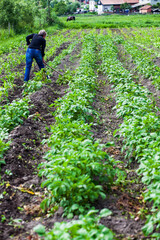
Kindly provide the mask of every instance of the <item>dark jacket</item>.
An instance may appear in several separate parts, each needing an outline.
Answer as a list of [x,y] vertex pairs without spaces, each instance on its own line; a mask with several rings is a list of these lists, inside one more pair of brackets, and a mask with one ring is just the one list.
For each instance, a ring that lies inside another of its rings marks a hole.
[[[29,35],[26,37],[27,45],[29,45],[29,48],[35,49],[39,49],[41,51],[42,55],[43,58],[45,54],[44,55],[44,51],[46,46],[46,41],[41,35],[37,34],[32,34],[30,35]],[[30,39],[32,39],[31,43],[30,40]]]

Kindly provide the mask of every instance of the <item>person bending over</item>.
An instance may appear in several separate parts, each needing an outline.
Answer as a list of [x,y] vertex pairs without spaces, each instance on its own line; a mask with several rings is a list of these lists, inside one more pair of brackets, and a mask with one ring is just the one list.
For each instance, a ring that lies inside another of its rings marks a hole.
[[[44,30],[42,30],[38,33],[40,34],[32,34],[27,36],[26,39],[27,45],[29,45],[27,50],[26,53],[26,67],[25,71],[24,82],[28,82],[28,81],[30,77],[30,72],[32,65],[33,59],[35,59],[38,65],[40,70],[43,68],[44,68],[44,62],[45,64],[44,57],[45,53],[44,53],[46,45],[46,41],[45,39],[46,35],[46,31]],[[30,41],[31,39],[31,43]]]

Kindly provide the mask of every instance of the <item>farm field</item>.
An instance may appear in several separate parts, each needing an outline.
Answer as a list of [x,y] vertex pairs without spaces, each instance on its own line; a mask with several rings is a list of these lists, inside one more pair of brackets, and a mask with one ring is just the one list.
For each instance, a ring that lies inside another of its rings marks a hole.
[[140,14],[132,15],[134,14],[128,15],[109,14],[104,16],[99,15],[97,16],[86,14],[75,14],[75,21],[70,21],[66,22],[67,18],[66,16],[60,17],[59,18],[64,24],[67,28],[71,29],[75,29],[83,28],[81,29],[88,28],[99,28],[97,29],[104,28],[130,28],[134,27],[138,28],[151,27],[159,27],[160,25],[160,19],[159,14],[154,14],[148,15],[150,14],[144,15]]
[[[25,41],[20,38],[12,43],[12,48],[6,53],[2,49],[0,53],[0,99],[1,103],[0,114],[0,170],[0,240],[22,240],[57,239],[103,239],[107,240],[116,239],[160,239],[160,134],[160,33],[160,29],[155,26],[151,28],[136,28],[68,29],[49,31],[45,59],[47,63],[46,70],[39,72],[35,62],[32,67],[31,78],[28,84],[23,83],[26,50]],[[46,75],[51,76],[47,80]],[[60,74],[52,69],[58,70]]]

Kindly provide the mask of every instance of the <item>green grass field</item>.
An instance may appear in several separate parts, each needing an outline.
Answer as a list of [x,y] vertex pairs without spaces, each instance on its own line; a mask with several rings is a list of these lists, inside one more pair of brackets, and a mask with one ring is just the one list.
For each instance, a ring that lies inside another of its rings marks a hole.
[[[77,14],[76,16],[75,14],[76,19],[75,21],[71,21],[67,22],[67,16],[59,17],[60,21],[64,24],[64,28],[73,29],[85,29],[94,28],[98,29],[105,28],[131,28],[156,27],[160,27],[160,15],[150,15],[152,14],[142,15],[139,14],[135,15],[116,15],[118,14],[102,16],[81,14]],[[9,36],[9,34],[7,30],[2,30],[0,36],[0,54],[7,52],[15,46],[15,42],[21,42],[25,37],[28,33],[21,35],[15,35],[14,33]],[[62,26],[54,25],[56,26],[52,26],[45,28],[48,34],[52,32],[57,30],[55,29],[63,28]],[[35,33],[38,30],[34,30]]]
[[72,29],[77,28],[75,29],[82,28],[114,28],[133,27],[159,27],[160,25],[160,15],[152,15],[146,14],[148,15],[139,15],[141,14],[133,15],[108,15],[104,16],[90,15],[83,15],[85,14],[80,15],[76,14],[78,15],[75,15],[76,19],[75,21],[76,22],[72,21],[67,22],[67,16],[63,17],[59,17],[62,22],[64,23],[67,28]]

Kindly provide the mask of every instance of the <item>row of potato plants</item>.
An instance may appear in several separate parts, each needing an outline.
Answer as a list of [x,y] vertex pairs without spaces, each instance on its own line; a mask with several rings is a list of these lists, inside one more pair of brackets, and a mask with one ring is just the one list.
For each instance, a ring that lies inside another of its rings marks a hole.
[[141,29],[137,28],[132,29],[132,30],[130,29],[126,31],[125,32],[125,36],[127,39],[127,40],[133,44],[135,44],[145,49],[149,52],[158,57],[160,57],[159,49],[160,47],[160,40],[159,42],[160,32],[159,30],[160,29],[152,27],[154,28],[145,28]]
[[29,103],[29,99],[25,98],[21,99],[19,99],[15,101],[14,101],[10,104],[5,105],[0,107],[0,166],[1,168],[1,164],[5,164],[3,157],[4,152],[8,149],[11,142],[7,140],[9,139],[8,138],[10,131],[14,129],[18,125],[23,123],[23,119],[28,117],[29,113],[29,108],[31,107]]
[[[26,118],[29,114],[29,108],[32,106],[29,106],[29,95],[38,90],[42,87],[42,85],[50,81],[46,77],[45,69],[41,71],[35,74],[35,76],[25,87],[22,95],[26,98],[14,100],[12,103],[4,105],[0,110],[0,137],[1,135],[0,142],[0,154],[1,160],[0,164],[4,164],[3,155],[8,148],[9,148],[11,141],[7,141],[9,132],[15,127],[18,125],[23,123],[23,122],[22,118]],[[77,41],[76,41],[69,45],[68,49],[63,50],[61,54],[54,59],[54,67],[56,67],[59,63],[67,54],[70,54],[77,43]],[[49,68],[48,72],[51,71]],[[19,113],[18,111],[17,113],[18,109],[19,107]]]
[[[142,182],[147,186],[145,192],[143,193],[145,201],[150,201],[152,204],[151,211],[147,218],[146,224],[143,228],[144,233],[147,235],[160,228],[160,183],[159,185],[160,176],[160,118],[157,114],[157,109],[152,104],[152,102],[149,98],[149,91],[145,88],[137,84],[133,81],[132,76],[129,71],[126,70],[118,59],[117,48],[114,44],[111,36],[101,36],[99,38],[99,42],[103,47],[100,53],[102,61],[101,69],[107,76],[108,80],[112,83],[116,94],[117,107],[117,115],[124,118],[124,121],[118,130],[120,134],[124,137],[124,145],[123,149],[126,149],[126,158],[133,156],[139,163],[139,167],[137,171],[142,177]],[[159,240],[160,233],[156,233],[152,236]]]
[[72,240],[70,239],[78,240],[82,240],[86,239],[91,240],[103,240],[101,239],[108,240],[112,240],[113,238],[113,233],[108,228],[101,224],[99,224],[101,218],[109,216],[111,213],[108,209],[104,209],[100,211],[99,215],[97,215],[98,210],[90,210],[84,217],[83,215],[79,216],[79,220],[73,220],[69,222],[60,222],[62,223],[57,222],[54,224],[54,228],[48,232],[47,233],[45,228],[43,225],[39,225],[34,228],[34,231],[38,233],[42,238],[42,239],[49,240]]
[[[91,108],[96,92],[97,84],[95,71],[96,65],[96,44],[94,35],[90,34],[83,39],[80,65],[74,77],[69,83],[69,88],[67,94],[62,98],[57,100],[54,104],[56,107],[55,116],[56,122],[51,128],[51,137],[42,143],[47,143],[50,149],[45,156],[45,161],[39,165],[39,175],[45,179],[41,185],[47,189],[47,195],[41,204],[42,210],[50,209],[50,212],[54,212],[58,205],[63,207],[63,216],[67,216],[67,218],[73,218],[74,215],[82,215],[79,220],[68,223],[57,223],[52,231],[47,233],[41,225],[35,231],[48,239],[72,239],[74,236],[74,239],[113,239],[113,233],[107,228],[98,224],[97,218],[94,214],[98,211],[93,210],[86,214],[89,209],[94,209],[93,205],[94,201],[100,197],[105,198],[106,196],[100,183],[110,186],[116,173],[117,169],[113,167],[115,161],[102,149],[106,146],[93,139],[91,131],[91,126],[94,118],[98,114]],[[100,214],[105,213],[104,216],[110,215],[110,211],[105,209]]]
[[159,88],[160,80],[160,70],[159,66],[155,65],[153,61],[154,57],[153,58],[152,53],[149,53],[140,48],[136,45],[131,42],[128,42],[128,38],[127,40],[123,40],[122,38],[121,42],[123,45],[125,49],[123,50],[128,54],[129,54],[135,65],[135,67],[134,69],[140,73],[146,78],[151,80],[154,85],[158,88]]

